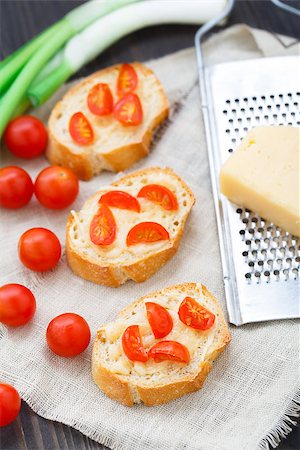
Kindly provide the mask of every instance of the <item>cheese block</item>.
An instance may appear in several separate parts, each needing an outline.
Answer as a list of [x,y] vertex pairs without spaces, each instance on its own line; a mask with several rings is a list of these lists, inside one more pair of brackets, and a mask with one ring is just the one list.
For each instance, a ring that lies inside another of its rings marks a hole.
[[233,202],[255,212],[260,216],[296,236],[300,236],[300,173],[299,169],[300,153],[300,128],[291,126],[262,126],[253,129],[246,135],[237,149],[224,164],[220,173],[220,191]]
[[[143,403],[149,406],[168,402],[183,395],[200,389],[212,366],[213,362],[225,348],[231,338],[221,307],[215,298],[204,285],[197,283],[187,283],[169,287],[141,298],[123,309],[115,321],[102,326],[98,331],[93,347],[92,362],[92,373],[95,382],[106,395],[130,407],[135,403]],[[154,344],[163,341],[175,341],[185,346],[190,354],[190,363],[184,363],[167,360],[156,362],[150,358],[145,362],[132,361],[125,355],[122,343],[122,336],[127,327],[133,325],[138,325],[144,347],[147,353]],[[205,331],[185,325],[179,318],[178,312],[181,302],[189,296],[215,316],[215,320],[212,326]],[[167,309],[173,320],[173,327],[169,334],[162,338],[155,338],[147,318],[145,302],[154,302]]]

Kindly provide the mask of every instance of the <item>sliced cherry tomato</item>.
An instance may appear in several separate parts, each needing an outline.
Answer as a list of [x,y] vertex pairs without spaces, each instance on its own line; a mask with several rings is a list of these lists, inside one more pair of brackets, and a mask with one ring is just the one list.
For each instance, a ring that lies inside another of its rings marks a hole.
[[99,83],[92,87],[88,95],[87,100],[88,107],[91,112],[96,115],[103,116],[111,114],[113,110],[113,97],[110,89],[107,83]]
[[178,314],[181,321],[186,325],[192,328],[202,330],[204,331],[210,329],[213,325],[215,321],[215,315],[197,302],[196,300],[190,297],[186,297],[182,302],[179,308]]
[[0,322],[1,322],[9,326],[17,327],[18,326],[23,325],[31,320],[35,312],[36,308],[36,303],[35,298],[31,291],[26,287],[22,285],[18,284],[6,284],[0,288]]
[[30,177],[26,171],[19,167],[13,166],[9,166],[0,169],[0,206],[11,209],[15,209],[20,208],[26,205],[30,200],[32,196],[33,192],[33,185],[32,181]]
[[143,118],[143,111],[141,103],[139,97],[135,94],[128,94],[122,98],[115,104],[114,109],[114,115],[116,119],[124,125],[129,126],[137,126],[142,122]]
[[6,129],[4,137],[6,145],[12,153],[21,158],[30,159],[40,155],[45,150],[47,142],[47,134],[46,129],[42,122],[34,116],[25,115],[16,118],[9,123]]
[[46,338],[49,348],[56,354],[63,357],[73,357],[83,352],[89,344],[91,336],[89,325],[83,317],[74,313],[66,313],[55,317],[49,324],[46,333]]
[[44,206],[51,209],[62,209],[68,207],[74,201],[78,194],[79,186],[78,178],[71,169],[57,166],[52,166],[46,168],[40,172],[35,182],[34,188],[35,190],[35,194],[39,202]]
[[161,185],[153,184],[149,185],[145,186],[139,191],[138,196],[139,197],[145,198],[155,203],[157,203],[166,210],[178,210],[178,203],[176,198],[174,194],[166,187]]
[[140,207],[139,203],[136,198],[129,194],[129,193],[122,191],[111,191],[104,194],[100,197],[99,202],[107,205],[113,207],[130,210],[138,212],[140,212]]
[[126,242],[128,246],[137,244],[142,243],[151,243],[163,240],[169,239],[169,234],[167,230],[161,225],[155,222],[141,222],[133,227],[128,233],[127,237]]
[[173,321],[171,316],[167,309],[160,305],[156,303],[152,302],[145,302],[146,308],[148,321],[150,325],[155,338],[162,338],[168,335],[171,331],[173,327]]
[[178,342],[174,341],[160,341],[152,346],[148,353],[148,357],[153,358],[155,362],[160,362],[165,360],[169,360],[177,362],[186,363],[188,364],[190,361],[190,355],[188,350],[185,346]]
[[119,97],[122,97],[127,94],[132,92],[136,89],[138,81],[138,77],[134,67],[129,64],[123,64],[120,69],[117,81],[117,93]]
[[81,112],[76,112],[78,113],[73,114],[70,120],[69,125],[69,131],[72,138],[77,144],[82,145],[90,145],[94,139],[94,135],[92,127],[85,115]]
[[19,257],[22,263],[28,268],[35,271],[46,271],[52,269],[59,261],[61,254],[61,246],[59,240],[53,232],[44,228],[32,228],[23,233],[19,240]]
[[97,245],[103,245],[103,246],[112,244],[115,239],[116,235],[116,223],[113,215],[109,208],[105,204],[101,204],[97,213],[93,218],[90,225],[90,238],[93,243]]
[[21,399],[16,389],[12,386],[8,384],[2,383],[0,385],[0,427],[4,427],[14,421],[18,415],[21,407]]
[[122,346],[125,353],[129,360],[135,361],[146,362],[148,358],[145,348],[143,346],[142,340],[139,329],[139,325],[132,325],[127,327],[123,334],[122,339]]

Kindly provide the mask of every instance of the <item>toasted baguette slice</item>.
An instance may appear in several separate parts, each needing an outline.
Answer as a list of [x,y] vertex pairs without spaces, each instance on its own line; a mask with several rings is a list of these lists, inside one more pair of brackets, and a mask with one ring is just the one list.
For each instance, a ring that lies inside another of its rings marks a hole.
[[[91,88],[98,83],[108,83],[112,92],[114,101],[118,100],[116,92],[116,83],[121,65],[117,65],[101,70],[86,78],[67,92],[61,101],[56,104],[50,116],[48,125],[49,133],[48,147],[46,154],[50,162],[55,165],[60,165],[71,168],[81,180],[87,180],[104,170],[117,172],[126,169],[143,157],[147,155],[152,135],[156,127],[168,116],[169,104],[159,81],[151,70],[139,63],[132,63],[138,75],[138,83],[135,93],[139,95],[142,104],[144,116],[142,124],[135,126],[125,126],[116,120],[113,115],[99,117],[91,113],[88,108],[86,98]],[[79,111],[83,112],[88,119],[93,128],[95,137],[92,145],[81,146],[74,142],[69,133],[69,121],[72,115]]]
[[[179,245],[185,222],[195,200],[194,195],[184,182],[169,168],[164,169],[156,167],[134,172],[126,176],[109,186],[103,188],[87,200],[80,212],[72,211],[67,222],[66,249],[67,258],[69,265],[74,272],[83,278],[96,283],[115,287],[119,286],[129,279],[139,282],[145,281],[152,275],[174,255]],[[167,211],[157,204],[142,198],[138,198],[141,209],[139,213],[122,209],[111,207],[117,226],[116,240],[110,246],[101,246],[93,244],[89,235],[90,224],[99,207],[98,201],[101,195],[112,190],[122,190],[136,197],[141,188],[149,184],[160,184],[170,189],[176,196],[178,203],[178,211]],[[147,221],[157,222],[165,227],[169,233],[170,239],[156,242],[127,246],[126,239],[128,232],[135,224]]]
[[[188,283],[170,287],[144,297],[133,303],[121,311],[116,321],[102,326],[98,331],[93,347],[92,362],[92,374],[95,382],[106,395],[128,406],[141,402],[150,406],[168,402],[183,395],[200,389],[210,370],[213,362],[229,343],[231,338],[221,307],[215,298],[203,285],[194,283]],[[188,364],[169,361],[155,362],[150,358],[146,363],[129,361],[122,348],[122,334],[129,325],[139,325],[144,347],[148,349],[157,342],[164,340],[173,340],[179,342],[187,347],[191,358]],[[197,330],[187,326],[180,321],[178,315],[178,310],[181,303],[186,296],[191,297],[210,311],[215,314],[215,322],[212,328],[206,331]],[[173,318],[173,328],[169,335],[162,339],[155,339],[147,319],[145,303],[149,301],[158,303],[167,309]]]

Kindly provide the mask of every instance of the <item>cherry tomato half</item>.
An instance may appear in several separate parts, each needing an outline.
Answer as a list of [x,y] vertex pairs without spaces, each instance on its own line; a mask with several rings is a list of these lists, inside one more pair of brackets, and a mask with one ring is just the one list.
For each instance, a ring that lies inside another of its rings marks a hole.
[[13,166],[8,166],[0,169],[0,206],[11,209],[15,209],[20,208],[26,205],[30,200],[32,196],[33,192],[33,185],[32,181],[30,177],[26,171],[19,167]]
[[167,230],[161,225],[155,222],[141,222],[133,227],[128,233],[127,237],[126,242],[128,246],[143,243],[151,243],[163,240],[169,239],[169,234]]
[[136,126],[142,123],[143,117],[143,111],[141,103],[139,97],[135,94],[128,94],[122,98],[115,104],[114,109],[114,115],[117,120],[124,125],[129,126]]
[[36,180],[34,186],[35,194],[39,202],[44,206],[51,209],[62,209],[67,207],[73,203],[77,196],[79,188],[78,178],[71,169],[57,166],[48,167],[41,171]]
[[110,89],[107,83],[99,83],[92,87],[88,95],[87,100],[87,104],[90,112],[96,115],[103,116],[111,114],[113,110],[113,97]]
[[41,154],[45,150],[47,142],[47,134],[46,129],[42,122],[35,117],[28,115],[24,115],[12,120],[8,125],[5,132],[4,138],[6,145],[11,152],[17,156],[22,158],[29,159],[33,158]]
[[59,261],[61,254],[61,245],[56,235],[50,230],[43,228],[32,228],[23,233],[19,240],[19,257],[22,263],[28,268],[35,271],[46,271],[52,269]]
[[96,245],[103,245],[101,246],[110,245],[115,240],[116,234],[116,223],[113,215],[109,208],[104,204],[100,204],[97,214],[93,218],[90,225],[90,238],[92,242]]
[[136,198],[129,194],[129,193],[121,191],[111,191],[104,194],[100,197],[99,202],[107,205],[113,207],[130,210],[138,212],[140,212],[140,207],[139,203]]
[[21,406],[21,399],[16,389],[12,386],[8,384],[2,383],[0,385],[0,427],[4,427],[14,421],[17,417],[19,413]]
[[52,319],[47,328],[46,335],[47,344],[52,351],[56,354],[63,357],[73,357],[83,352],[89,344],[91,336],[89,325],[83,317],[74,313],[65,313]]
[[73,114],[70,120],[69,125],[69,131],[72,138],[77,144],[82,145],[90,145],[94,139],[94,135],[92,127],[85,115],[81,112],[76,112],[78,113]]
[[202,330],[204,331],[210,329],[213,325],[215,321],[215,315],[197,302],[196,300],[190,297],[186,297],[182,302],[179,308],[178,314],[181,321],[186,325],[192,328]]
[[122,97],[127,94],[132,92],[136,89],[138,81],[138,77],[136,72],[133,66],[129,64],[123,64],[120,69],[117,81],[117,93],[119,97]]
[[138,196],[139,197],[145,198],[151,201],[160,205],[163,209],[168,210],[178,210],[178,205],[177,200],[173,192],[164,186],[155,184],[152,184],[145,186],[139,191]]
[[22,285],[18,284],[8,284],[0,287],[0,322],[10,326],[16,327],[22,325],[23,325],[31,320],[35,312],[36,308],[36,303],[35,298],[31,291],[26,287]]
[[148,321],[150,325],[155,338],[162,338],[168,335],[171,331],[173,327],[173,321],[171,316],[167,309],[160,305],[156,303],[152,302],[145,302],[146,308]]
[[123,334],[122,339],[122,346],[125,353],[129,360],[135,361],[146,362],[148,358],[145,348],[143,346],[142,340],[139,329],[139,325],[132,325],[127,327]]
[[182,363],[190,363],[190,355],[188,350],[185,346],[178,342],[174,341],[160,341],[152,346],[148,353],[148,358],[153,358],[155,362],[160,362],[165,360],[169,360]]

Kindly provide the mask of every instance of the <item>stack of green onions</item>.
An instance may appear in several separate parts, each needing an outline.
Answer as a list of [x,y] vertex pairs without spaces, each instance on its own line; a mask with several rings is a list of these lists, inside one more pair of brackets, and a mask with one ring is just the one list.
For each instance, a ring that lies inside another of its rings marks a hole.
[[62,19],[19,49],[0,63],[0,110],[0,138],[3,133],[8,122],[12,117],[23,113],[28,107],[40,105],[55,92],[57,88],[73,74],[112,44],[125,35],[143,27],[153,25],[165,23],[182,23],[199,24],[209,20],[221,11],[227,0],[150,0],[134,3],[139,0],[90,0],[69,13]]

